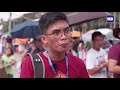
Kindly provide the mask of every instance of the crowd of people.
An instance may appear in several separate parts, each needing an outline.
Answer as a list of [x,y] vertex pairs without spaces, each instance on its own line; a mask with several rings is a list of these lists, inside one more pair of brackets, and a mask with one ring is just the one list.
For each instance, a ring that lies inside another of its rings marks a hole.
[[31,38],[24,44],[14,44],[15,40],[14,42],[14,39],[8,36],[7,38],[3,37],[1,37],[0,46],[0,67],[1,69],[5,68],[6,72],[6,75],[7,73],[8,77],[13,78],[19,78],[20,76],[20,71],[21,71],[20,69],[23,59],[26,57],[27,53],[34,54],[38,53],[42,51],[43,51],[42,45],[41,41],[36,38]]
[[[6,39],[1,38],[0,53],[0,68],[6,67],[5,68],[6,72],[9,78],[35,78],[35,67],[37,67],[33,65],[33,62],[31,56],[27,55],[28,53],[31,54],[37,54],[40,58],[43,65],[42,70],[43,68],[43,78],[119,78],[120,76],[120,59],[119,61],[120,57],[119,43],[115,44],[110,40],[109,40],[101,33],[97,31],[92,34],[92,45],[89,50],[85,45],[85,43],[78,35],[77,37],[73,35],[73,31],[69,25],[66,15],[62,13],[58,12],[48,12],[50,13],[46,13],[40,18],[39,22],[39,26],[42,31],[41,30],[41,35],[37,38],[33,39],[26,43],[26,45],[22,45],[14,46],[11,38],[10,37]],[[120,28],[114,28],[113,33],[114,37],[120,39]],[[18,74],[17,76],[13,75],[15,70],[19,73]],[[4,44],[3,41],[7,41]]]

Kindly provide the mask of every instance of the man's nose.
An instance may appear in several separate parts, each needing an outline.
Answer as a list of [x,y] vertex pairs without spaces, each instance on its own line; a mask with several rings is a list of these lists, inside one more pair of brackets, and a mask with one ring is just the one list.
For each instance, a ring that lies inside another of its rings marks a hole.
[[62,33],[61,39],[63,39],[67,38],[67,36],[64,32],[60,32]]

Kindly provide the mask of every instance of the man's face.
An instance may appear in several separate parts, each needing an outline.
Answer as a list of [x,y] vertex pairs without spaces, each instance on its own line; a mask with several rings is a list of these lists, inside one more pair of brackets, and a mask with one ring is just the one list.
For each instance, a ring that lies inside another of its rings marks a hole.
[[102,36],[97,36],[93,41],[93,46],[96,48],[101,48],[103,44],[103,40],[104,40]]
[[[68,33],[69,27],[68,23],[67,22],[63,20],[58,20],[60,21],[57,21],[49,26],[46,33],[48,35],[42,35],[44,36],[44,40],[43,41],[42,39],[43,43],[47,44],[47,47],[52,50],[58,52],[63,52],[67,51],[70,39],[71,39],[71,33]],[[66,32],[66,36],[65,34]]]

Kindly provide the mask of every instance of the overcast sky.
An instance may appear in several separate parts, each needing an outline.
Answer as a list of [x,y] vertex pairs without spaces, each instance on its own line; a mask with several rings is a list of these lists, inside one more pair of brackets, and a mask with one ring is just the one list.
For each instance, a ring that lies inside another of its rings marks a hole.
[[[33,13],[31,12],[12,12],[12,19],[17,18],[23,15],[24,14],[29,13]],[[7,21],[9,17],[9,13],[11,12],[0,12],[0,20],[1,18],[5,21]]]

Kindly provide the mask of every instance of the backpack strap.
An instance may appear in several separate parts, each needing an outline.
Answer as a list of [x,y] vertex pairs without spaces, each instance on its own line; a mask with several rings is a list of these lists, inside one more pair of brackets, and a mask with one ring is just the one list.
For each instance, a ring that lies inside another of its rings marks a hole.
[[44,78],[45,74],[45,69],[43,61],[40,55],[36,54],[32,54],[28,53],[28,54],[31,58],[32,63],[34,72],[34,78]]

